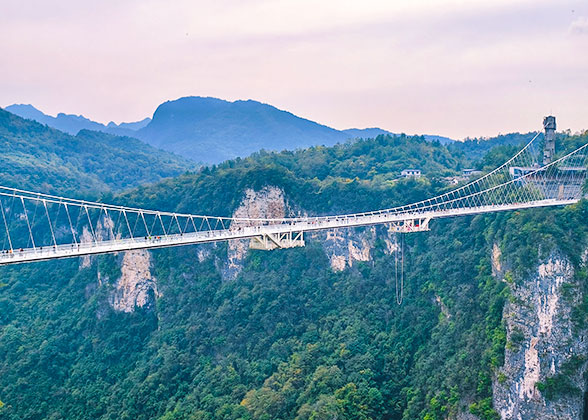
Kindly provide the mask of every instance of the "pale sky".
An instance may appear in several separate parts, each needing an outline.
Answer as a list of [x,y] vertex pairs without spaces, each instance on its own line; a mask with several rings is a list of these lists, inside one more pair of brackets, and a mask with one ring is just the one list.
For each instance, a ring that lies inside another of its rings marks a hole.
[[588,129],[588,0],[355,0],[271,0],[166,0],[0,0],[0,107],[15,103],[30,103],[47,113],[76,113],[104,123],[139,120],[152,114],[159,103],[189,95],[212,96],[229,100],[255,99],[338,129],[376,126],[396,132],[438,134],[456,138],[541,129],[542,116],[552,113],[558,117],[558,128]]

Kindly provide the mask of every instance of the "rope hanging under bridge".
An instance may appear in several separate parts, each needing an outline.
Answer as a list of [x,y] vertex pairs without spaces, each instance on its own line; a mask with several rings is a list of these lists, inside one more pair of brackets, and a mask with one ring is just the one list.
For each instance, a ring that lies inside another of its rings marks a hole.
[[[395,233],[395,242],[396,248],[394,252],[395,258],[395,280],[396,302],[399,305],[401,305],[403,301],[404,279],[404,235],[400,233],[400,246],[398,240],[398,235],[399,234]],[[398,272],[398,268],[399,258],[398,256],[400,250],[400,286],[399,288]]]

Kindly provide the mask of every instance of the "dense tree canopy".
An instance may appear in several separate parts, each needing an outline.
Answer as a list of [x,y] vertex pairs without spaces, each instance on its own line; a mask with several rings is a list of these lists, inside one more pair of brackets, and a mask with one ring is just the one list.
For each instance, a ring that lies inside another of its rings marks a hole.
[[195,163],[166,152],[150,147],[135,139],[115,136],[99,132],[83,130],[75,137],[30,120],[26,120],[0,109],[0,170],[2,174],[1,185],[20,188],[29,188],[42,192],[97,197],[102,193],[111,190],[119,190],[181,174],[188,170],[193,170],[197,167]]
[[[588,207],[584,202],[570,208],[536,210],[435,221],[431,232],[406,235],[406,270],[404,303],[397,305],[394,260],[381,239],[376,242],[371,261],[358,263],[342,272],[332,271],[321,242],[309,240],[306,247],[272,252],[249,251],[243,271],[235,281],[222,281],[218,268],[226,257],[226,245],[208,246],[211,256],[199,262],[197,246],[155,250],[152,270],[160,293],[156,306],[129,313],[115,312],[109,304],[109,290],[120,276],[120,254],[98,257],[90,267],[82,268],[76,259],[0,268],[0,401],[0,419],[154,419],[167,420],[224,419],[295,420],[344,419],[443,419],[459,410],[469,410],[483,419],[496,419],[491,402],[491,379],[502,362],[506,338],[501,311],[509,295],[505,282],[492,276],[490,250],[495,243],[503,249],[514,278],[523,280],[540,256],[558,248],[577,262],[586,242]],[[314,214],[375,209],[415,200],[449,189],[442,177],[457,172],[466,162],[464,154],[418,138],[383,136],[328,148],[320,147],[294,152],[257,154],[110,197],[112,201],[155,208],[229,215],[238,204],[245,189],[276,185],[284,189],[291,207]],[[399,172],[407,166],[419,167],[427,177],[417,180],[399,180]],[[576,309],[576,322],[586,324],[587,304]]]

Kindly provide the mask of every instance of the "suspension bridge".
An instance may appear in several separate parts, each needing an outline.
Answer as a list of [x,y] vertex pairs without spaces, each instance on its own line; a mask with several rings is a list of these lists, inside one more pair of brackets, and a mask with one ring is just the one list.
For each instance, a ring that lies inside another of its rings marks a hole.
[[566,205],[578,202],[585,194],[588,157],[588,143],[558,158],[555,152],[555,117],[546,117],[544,121],[545,135],[540,141],[540,133],[505,163],[474,180],[443,194],[421,201],[393,208],[360,213],[328,216],[277,218],[232,218],[169,212],[113,205],[69,198],[0,186],[0,240],[3,244],[0,260],[1,265],[143,249],[148,249],[231,240],[249,239],[251,248],[268,250],[304,246],[304,232],[384,224],[389,225],[392,231],[404,233],[427,231],[431,221],[435,219],[529,208]]

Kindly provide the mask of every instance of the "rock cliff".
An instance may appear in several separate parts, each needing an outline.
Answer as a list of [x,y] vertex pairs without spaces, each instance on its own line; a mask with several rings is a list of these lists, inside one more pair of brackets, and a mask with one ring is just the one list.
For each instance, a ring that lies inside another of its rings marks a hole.
[[[149,308],[155,305],[155,300],[159,295],[156,280],[151,273],[151,253],[146,250],[122,252],[120,271],[122,275],[112,284],[107,286],[112,288],[109,294],[109,304],[115,311],[131,313],[137,308]],[[112,230],[115,224],[109,217],[104,217],[98,221],[93,235],[85,226],[83,230],[80,239],[82,243],[92,241],[94,234],[100,240],[113,238]],[[94,256],[82,256],[80,260],[80,269],[86,269],[92,266]],[[102,273],[97,271],[97,282],[94,288],[108,284],[110,279],[104,280]],[[119,259],[121,254],[115,254]]]
[[492,257],[494,274],[502,276],[509,284],[513,298],[505,305],[503,317],[507,330],[507,341],[504,366],[498,371],[493,383],[493,402],[502,419],[524,420],[537,419],[583,419],[585,384],[583,375],[586,370],[588,347],[585,339],[587,331],[579,331],[573,321],[572,312],[582,299],[581,288],[573,266],[567,258],[559,253],[553,253],[541,262],[528,279],[514,279],[509,272],[503,273],[499,250],[495,247]]
[[309,236],[313,239],[321,242],[330,261],[331,268],[335,271],[340,271],[353,266],[355,262],[361,261],[366,262],[372,260],[372,254],[377,239],[383,240],[385,245],[384,252],[388,255],[392,255],[399,247],[397,242],[398,238],[388,227],[377,227],[373,226],[368,228],[344,228],[330,231],[318,232]]
[[[233,213],[233,217],[238,218],[282,218],[286,216],[288,208],[283,190],[272,186],[268,186],[258,191],[247,189],[239,207]],[[228,253],[226,262],[221,269],[221,273],[224,280],[230,280],[235,279],[243,268],[243,263],[249,248],[249,240],[233,240],[228,242]],[[233,223],[232,228],[236,228],[247,225],[250,226],[255,224],[249,221],[238,221]]]
[[330,231],[318,232],[310,237],[321,242],[330,261],[331,268],[335,271],[341,271],[348,267],[352,267],[355,261],[371,261],[371,252],[375,242],[376,236],[376,228],[362,229],[353,229],[345,228]]
[[122,259],[121,276],[116,282],[110,296],[111,299],[110,304],[116,311],[125,312],[134,312],[136,308],[150,308],[155,304],[155,300],[159,295],[155,278],[151,275],[151,254],[145,250],[132,251],[125,252]]

